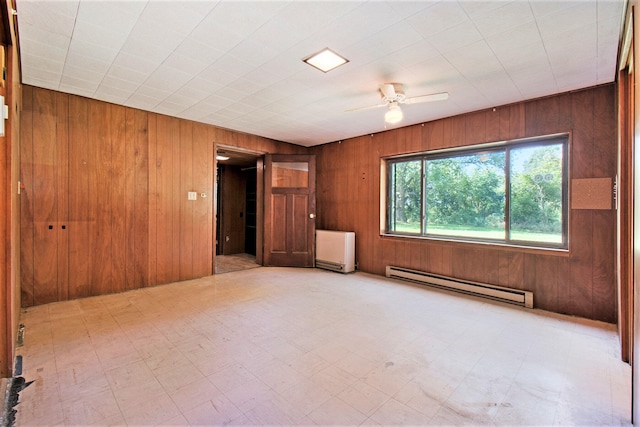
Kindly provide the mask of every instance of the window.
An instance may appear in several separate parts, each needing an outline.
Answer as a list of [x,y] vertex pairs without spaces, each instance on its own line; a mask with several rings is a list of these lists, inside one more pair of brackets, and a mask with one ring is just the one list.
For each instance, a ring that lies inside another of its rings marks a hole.
[[430,153],[387,160],[387,192],[386,233],[476,241],[487,241],[518,245],[560,248],[567,248],[567,164],[568,136],[564,135],[531,140],[510,142],[499,145],[471,147],[460,150]]

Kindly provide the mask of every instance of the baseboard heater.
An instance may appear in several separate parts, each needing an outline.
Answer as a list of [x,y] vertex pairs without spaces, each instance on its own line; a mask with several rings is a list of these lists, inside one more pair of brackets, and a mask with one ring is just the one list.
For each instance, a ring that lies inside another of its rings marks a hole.
[[533,308],[533,293],[529,291],[525,291],[482,283],[458,279],[415,270],[392,266],[386,266],[386,277],[398,279],[448,290],[518,305],[529,308]]

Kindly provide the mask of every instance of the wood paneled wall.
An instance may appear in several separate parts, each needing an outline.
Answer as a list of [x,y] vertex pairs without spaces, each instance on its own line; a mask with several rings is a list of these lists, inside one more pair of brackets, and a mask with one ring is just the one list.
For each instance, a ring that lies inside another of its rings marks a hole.
[[380,236],[380,172],[381,158],[386,156],[565,132],[571,132],[570,160],[570,179],[614,177],[616,173],[616,101],[614,84],[467,114],[316,147],[311,150],[317,157],[317,229],[356,231],[356,254],[360,271],[383,275],[386,265],[394,265],[477,281],[533,291],[536,308],[610,322],[616,322],[615,252],[616,220],[614,210],[569,210],[569,253],[562,253],[487,245]]
[[[94,295],[99,295],[194,278],[212,274],[214,250],[214,156],[216,143],[266,153],[297,153],[304,149],[292,145],[183,120],[26,85],[23,90],[24,103],[21,122],[21,177],[24,187],[21,197],[21,253],[22,305],[27,306]],[[188,201],[187,194],[190,190],[198,193],[197,201]]]

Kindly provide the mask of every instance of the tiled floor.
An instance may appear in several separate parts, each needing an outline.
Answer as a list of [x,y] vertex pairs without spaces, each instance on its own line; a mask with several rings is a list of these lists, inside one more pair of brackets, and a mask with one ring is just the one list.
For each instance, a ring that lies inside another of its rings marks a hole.
[[114,295],[28,308],[21,316],[26,330],[22,353],[25,378],[36,382],[21,392],[17,425],[274,425],[445,425],[476,424],[521,425],[627,425],[630,417],[630,367],[619,360],[618,342],[613,326],[474,299],[360,273],[347,275],[311,269],[260,268]]
[[259,267],[260,265],[256,263],[256,256],[245,253],[240,254],[226,255],[216,255],[216,274],[219,274]]

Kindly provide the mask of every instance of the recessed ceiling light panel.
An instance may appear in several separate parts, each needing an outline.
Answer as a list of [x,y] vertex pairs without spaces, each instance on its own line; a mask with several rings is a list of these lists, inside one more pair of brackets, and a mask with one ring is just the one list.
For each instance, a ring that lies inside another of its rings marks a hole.
[[332,70],[350,61],[339,55],[330,49],[326,48],[321,51],[306,58],[303,61],[312,66],[326,73],[327,72]]

